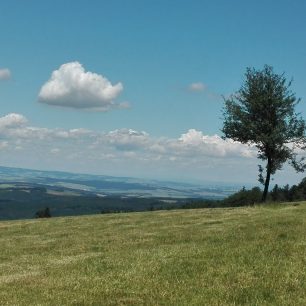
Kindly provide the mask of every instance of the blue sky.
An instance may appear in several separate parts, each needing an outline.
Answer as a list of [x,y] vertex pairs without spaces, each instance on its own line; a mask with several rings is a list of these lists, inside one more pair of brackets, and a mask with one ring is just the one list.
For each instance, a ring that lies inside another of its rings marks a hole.
[[[194,1],[171,0],[158,1],[135,0],[127,1],[73,1],[3,0],[0,4],[0,72],[7,68],[11,75],[0,79],[0,116],[2,120],[2,165],[108,174],[136,176],[191,181],[230,181],[256,183],[257,175],[257,161],[252,150],[224,143],[213,135],[221,136],[223,96],[235,92],[241,85],[246,67],[262,68],[264,64],[272,65],[277,73],[285,72],[288,78],[294,77],[293,89],[302,100],[298,110],[306,117],[306,39],[306,1]],[[113,99],[101,98],[104,109],[93,108],[86,98],[90,94],[79,91],[63,102],[55,92],[50,93],[51,84],[42,94],[42,87],[51,77],[53,70],[62,73],[60,66],[78,62],[80,66],[66,66],[71,76],[79,67],[84,73],[91,72],[108,80],[112,86],[121,83],[122,89],[111,87]],[[274,177],[281,182],[295,183],[301,176],[286,168]],[[76,133],[71,136],[71,130],[87,130],[77,139]],[[58,131],[69,133],[65,142],[57,135]],[[80,98],[78,109],[73,103]],[[8,116],[13,113],[19,116]]]

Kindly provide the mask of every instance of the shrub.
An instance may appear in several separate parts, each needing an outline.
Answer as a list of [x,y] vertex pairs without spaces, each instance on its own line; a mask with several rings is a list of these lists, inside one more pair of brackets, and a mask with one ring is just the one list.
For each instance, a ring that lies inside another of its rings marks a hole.
[[49,207],[45,207],[47,208],[40,210],[35,213],[35,218],[50,218],[51,216],[50,210]]

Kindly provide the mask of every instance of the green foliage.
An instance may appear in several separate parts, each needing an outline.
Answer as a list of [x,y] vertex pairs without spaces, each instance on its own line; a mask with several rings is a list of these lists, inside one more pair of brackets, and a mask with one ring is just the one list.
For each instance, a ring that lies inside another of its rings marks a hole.
[[280,199],[280,190],[278,184],[276,184],[273,189],[270,193],[270,198],[271,196],[272,201],[279,201]]
[[277,185],[276,184],[270,193],[270,197],[272,201],[284,202],[284,201],[288,202],[295,201],[301,201],[306,200],[306,178],[304,178],[298,185],[294,185],[290,187],[289,186],[288,184],[283,187],[282,188]]
[[[246,190],[244,186],[241,190],[233,194],[222,200],[204,200],[191,201],[183,205],[182,204],[182,208],[211,208],[228,207],[251,206],[261,202],[262,192],[259,187],[254,187],[250,190]],[[275,185],[272,190],[268,193],[267,198],[269,202],[287,202],[306,201],[306,177],[297,185],[289,186],[288,184],[282,187],[278,186],[278,184]]]
[[247,190],[244,188],[238,192],[228,197],[222,201],[224,207],[235,207],[253,205],[260,202],[261,200],[262,193],[259,187],[255,187],[250,190]]
[[275,74],[272,67],[265,65],[262,71],[248,68],[245,75],[246,78],[244,83],[236,94],[225,100],[223,130],[224,138],[229,138],[244,144],[255,145],[258,150],[258,158],[267,162],[266,167],[266,177],[263,176],[263,168],[259,165],[259,181],[265,185],[263,199],[266,199],[271,175],[282,168],[283,164],[287,161],[294,167],[296,171],[304,171],[305,166],[303,158],[298,161],[295,148],[304,148],[306,143],[305,130],[305,121],[295,111],[295,107],[300,101],[290,89],[291,83],[287,81],[284,75]]

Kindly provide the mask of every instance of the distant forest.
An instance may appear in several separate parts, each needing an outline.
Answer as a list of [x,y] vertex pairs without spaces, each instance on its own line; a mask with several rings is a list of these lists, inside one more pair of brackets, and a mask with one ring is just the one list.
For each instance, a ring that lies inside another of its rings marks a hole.
[[[261,203],[262,201],[262,191],[259,187],[255,187],[247,191],[244,187],[241,190],[233,194],[222,200],[197,200],[189,202],[182,206],[182,208],[193,208],[226,207],[231,207],[248,206]],[[306,200],[306,177],[297,185],[289,186],[288,184],[282,187],[281,187],[276,184],[273,188],[268,194],[267,198],[267,202],[289,202],[302,201]]]

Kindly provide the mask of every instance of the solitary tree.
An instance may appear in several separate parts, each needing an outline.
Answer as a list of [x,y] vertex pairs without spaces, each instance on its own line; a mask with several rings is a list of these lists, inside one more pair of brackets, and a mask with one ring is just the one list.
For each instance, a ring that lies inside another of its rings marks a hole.
[[284,74],[275,74],[271,66],[265,65],[262,70],[256,70],[253,68],[247,68],[245,75],[245,80],[243,84],[236,94],[225,100],[224,113],[224,122],[222,131],[224,134],[224,138],[229,138],[242,143],[250,145],[255,145],[258,150],[258,158],[266,162],[265,172],[263,167],[259,164],[259,180],[264,186],[262,201],[265,202],[267,196],[271,175],[282,168],[283,164],[287,161],[293,166],[296,171],[303,172],[306,168],[303,158],[297,159],[296,148],[305,149],[306,142],[305,129],[305,122],[295,110],[295,107],[300,101],[290,89],[292,81],[287,82]]

